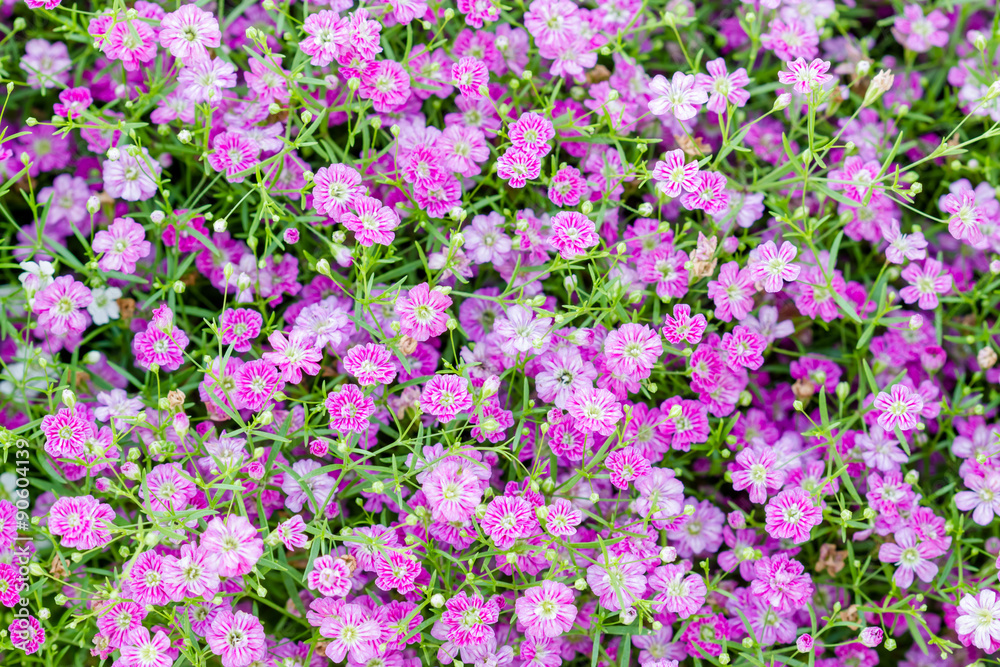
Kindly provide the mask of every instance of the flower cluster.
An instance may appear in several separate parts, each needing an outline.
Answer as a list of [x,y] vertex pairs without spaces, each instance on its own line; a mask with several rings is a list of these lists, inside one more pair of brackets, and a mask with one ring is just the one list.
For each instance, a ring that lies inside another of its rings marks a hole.
[[440,0],[67,3],[28,0],[3,4],[5,101],[0,126],[2,242],[0,355],[0,662],[11,665],[108,663],[118,667],[412,667],[453,663],[478,667],[967,666],[1000,656],[1000,544],[994,524],[1000,514],[1000,200],[995,155],[1000,143],[1000,43],[993,2],[590,0]]

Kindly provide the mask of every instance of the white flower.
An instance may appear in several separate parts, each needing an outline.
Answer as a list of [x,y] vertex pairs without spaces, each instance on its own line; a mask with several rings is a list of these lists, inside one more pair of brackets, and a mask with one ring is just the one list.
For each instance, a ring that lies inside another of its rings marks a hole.
[[116,300],[122,297],[121,289],[114,287],[107,287],[105,288],[95,288],[91,290],[92,300],[87,309],[95,324],[102,325],[119,318],[120,314],[119,307]]
[[36,262],[32,261],[23,261],[18,266],[25,272],[19,275],[19,280],[27,292],[31,295],[45,288],[54,282],[54,274],[55,270],[52,264],[47,261]]

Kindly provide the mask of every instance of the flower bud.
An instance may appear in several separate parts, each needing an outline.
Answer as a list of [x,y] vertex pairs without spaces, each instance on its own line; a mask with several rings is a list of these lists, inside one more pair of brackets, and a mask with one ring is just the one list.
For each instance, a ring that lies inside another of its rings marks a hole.
[[73,409],[76,404],[76,396],[74,392],[69,389],[65,389],[62,393],[62,402],[69,410],[73,410]]
[[982,370],[987,370],[993,367],[997,363],[998,357],[997,353],[990,347],[983,347],[977,354],[977,362]]
[[221,218],[213,221],[213,228],[216,233],[221,233],[226,231],[228,224],[226,218]]
[[87,211],[92,215],[96,214],[100,209],[100,199],[95,195],[88,198],[86,205]]
[[776,99],[773,105],[772,109],[775,111],[779,111],[784,109],[788,107],[791,102],[791,95],[788,93],[781,93]]

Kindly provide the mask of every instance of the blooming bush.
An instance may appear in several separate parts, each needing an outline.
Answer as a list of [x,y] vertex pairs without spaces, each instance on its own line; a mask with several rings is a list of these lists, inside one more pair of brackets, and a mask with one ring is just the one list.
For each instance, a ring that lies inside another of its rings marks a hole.
[[944,666],[995,664],[1000,646],[1000,447],[997,349],[1000,344],[1000,169],[1000,40],[993,2],[774,0],[693,4],[688,0],[434,0],[79,3],[29,0],[3,3],[1,177],[0,441],[4,459],[0,511],[0,660],[5,665],[296,667],[411,667],[452,663],[477,667]]

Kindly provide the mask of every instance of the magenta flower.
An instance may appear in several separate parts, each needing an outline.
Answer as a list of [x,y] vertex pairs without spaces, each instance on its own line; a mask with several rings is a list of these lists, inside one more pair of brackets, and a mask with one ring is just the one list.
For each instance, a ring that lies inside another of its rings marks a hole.
[[156,194],[162,166],[150,156],[146,148],[137,149],[129,145],[121,153],[117,160],[104,160],[103,165],[103,178],[105,191],[111,196],[129,201],[142,201],[150,199]]
[[579,212],[569,211],[556,213],[551,220],[549,243],[559,252],[560,257],[566,260],[571,260],[586,254],[587,249],[598,245],[600,239],[597,234],[594,222]]
[[477,99],[483,96],[479,89],[489,82],[490,74],[485,62],[477,58],[469,57],[463,57],[452,66],[451,77],[461,94],[470,99]]
[[90,290],[82,283],[68,275],[57,278],[36,295],[32,307],[38,318],[38,323],[51,333],[57,335],[72,333],[78,334],[83,332],[89,324],[89,319],[82,309],[90,305],[92,298]]
[[664,324],[661,331],[664,337],[669,343],[676,345],[684,341],[690,344],[697,344],[701,339],[707,326],[707,321],[704,315],[699,313],[692,318],[690,306],[686,304],[674,304],[672,314],[665,317]]
[[531,537],[540,531],[533,507],[523,497],[508,496],[504,495],[494,498],[490,503],[480,523],[480,527],[485,535],[491,538],[497,547],[502,550],[510,549],[514,544],[516,540]]
[[704,579],[697,574],[689,572],[682,564],[669,564],[657,567],[648,578],[648,585],[657,593],[652,603],[653,608],[658,612],[668,612],[676,614],[682,619],[688,618],[695,614],[705,603],[707,591]]
[[218,104],[222,97],[222,90],[235,87],[237,82],[235,66],[219,58],[196,60],[183,68],[177,78],[179,87],[189,99],[196,103]]
[[381,385],[389,385],[396,376],[396,367],[393,361],[393,355],[386,346],[372,343],[352,347],[343,361],[345,370],[357,378],[360,386]]
[[780,613],[786,613],[803,607],[813,594],[814,590],[810,577],[804,573],[804,566],[798,561],[791,559],[787,553],[780,553],[772,557],[765,557],[757,561],[754,566],[755,578],[751,585],[751,590],[754,595],[759,596]]
[[735,461],[729,467],[734,490],[740,491],[749,488],[749,495],[751,502],[762,503],[766,501],[768,490],[775,491],[780,490],[785,480],[785,472],[777,468],[777,455],[773,449],[764,447],[747,447],[737,455]]
[[203,547],[190,544],[181,545],[180,556],[169,555],[163,556],[162,571],[163,581],[168,598],[176,602],[189,598],[201,598],[207,601],[213,598],[220,586],[220,578],[213,565],[209,564],[210,555]]
[[463,590],[447,601],[445,610],[441,616],[441,622],[448,628],[447,639],[458,647],[465,647],[483,644],[489,635],[493,634],[493,626],[499,619],[499,609],[498,602],[493,598],[486,600],[478,596],[468,596]]
[[540,585],[529,588],[515,601],[515,611],[518,620],[525,628],[526,634],[530,637],[557,637],[572,630],[578,611],[574,603],[575,596],[572,590],[564,584],[546,579]]
[[243,611],[236,611],[235,614],[228,610],[222,609],[212,621],[210,629],[206,636],[206,640],[213,654],[221,656],[222,667],[248,667],[251,663],[263,659],[267,650],[264,629],[258,618]]
[[53,111],[58,115],[71,119],[80,117],[82,111],[90,107],[93,101],[89,88],[78,87],[76,88],[69,88],[60,92],[59,97],[59,102],[53,105]]
[[482,498],[482,486],[480,480],[473,472],[469,464],[452,461],[443,461],[424,481],[422,488],[430,506],[433,518],[438,521],[447,521],[464,522],[469,520]]
[[284,387],[284,381],[273,363],[264,359],[250,361],[241,367],[236,375],[235,395],[240,405],[252,411],[260,411],[267,405],[271,403],[273,398]]
[[930,542],[918,542],[916,534],[909,527],[895,532],[895,543],[886,543],[881,545],[878,556],[881,562],[896,564],[896,569],[893,576],[893,581],[901,590],[905,590],[912,585],[915,573],[925,584],[931,581],[937,575],[939,567],[930,560],[942,554],[944,550]]
[[329,217],[336,222],[340,222],[359,197],[365,196],[367,190],[362,184],[361,175],[351,167],[337,163],[317,170],[313,179],[312,202],[313,206],[318,213]]
[[813,22],[809,25],[802,19],[795,17],[785,21],[775,17],[770,20],[767,27],[767,32],[761,34],[761,45],[766,49],[773,51],[778,58],[785,61],[790,61],[796,58],[814,59],[818,52],[819,36]]
[[694,178],[699,172],[699,166],[697,161],[685,162],[685,153],[680,148],[667,152],[664,160],[657,162],[652,173],[653,179],[657,181],[657,189],[665,195],[671,197],[678,197],[684,192],[693,192],[698,184]]
[[508,133],[508,138],[516,149],[541,158],[547,155],[551,149],[550,143],[555,136],[555,130],[552,122],[539,113],[522,113],[517,121],[511,124]]
[[86,550],[102,546],[111,541],[111,533],[108,527],[116,517],[113,509],[108,505],[100,502],[91,496],[64,497],[59,498],[49,510],[48,526],[52,535],[60,537],[60,543],[64,548]]
[[162,631],[157,631],[153,635],[146,627],[138,627],[133,638],[133,642],[121,648],[121,667],[170,667],[174,662],[172,655],[173,649],[168,635]]
[[661,116],[669,113],[680,121],[690,120],[695,117],[701,105],[708,101],[708,95],[701,87],[697,86],[695,76],[686,74],[676,71],[670,81],[661,75],[655,76],[648,86],[653,96],[648,105],[649,110],[656,115]]
[[233,514],[228,516],[224,520],[216,516],[208,524],[201,536],[200,545],[209,555],[207,562],[223,577],[234,577],[248,574],[260,559],[263,553],[263,541],[256,530],[245,517]]
[[610,332],[604,342],[604,353],[609,371],[616,374],[633,376],[642,379],[648,378],[663,350],[659,335],[647,325],[628,323]]
[[0,563],[0,604],[12,608],[19,604],[20,600],[20,593],[25,584],[19,572],[18,566],[7,563]]
[[763,354],[767,346],[765,339],[758,333],[742,325],[737,325],[731,333],[724,333],[722,340],[722,348],[726,353],[726,364],[731,370],[736,371],[742,368],[757,370],[763,365]]
[[725,264],[720,268],[718,279],[708,282],[708,297],[713,299],[715,303],[715,316],[725,322],[744,319],[753,307],[753,295],[755,291],[749,269],[739,269],[738,262],[732,261]]
[[958,492],[954,497],[957,508],[963,511],[973,511],[973,521],[979,525],[989,525],[993,520],[995,514],[1000,514],[1000,473],[993,470],[988,470],[983,474],[968,474],[963,479],[964,483],[971,490]]
[[494,333],[499,337],[501,348],[507,356],[516,357],[520,353],[530,353],[539,354],[545,351],[551,338],[552,324],[552,318],[536,318],[533,311],[520,305],[514,305],[506,309],[505,317],[498,317],[494,323]]
[[452,305],[452,299],[438,290],[431,290],[428,283],[422,283],[408,290],[408,294],[397,302],[396,310],[401,326],[401,333],[420,342],[441,335],[447,328],[447,309]]
[[233,345],[236,352],[244,353],[250,350],[253,342],[260,333],[263,322],[263,317],[259,312],[247,309],[240,308],[238,309],[228,309],[224,311],[220,319],[220,330],[223,345]]
[[348,230],[354,232],[357,242],[363,246],[368,247],[377,244],[386,246],[391,245],[395,236],[393,231],[399,226],[400,222],[399,216],[390,208],[382,205],[382,202],[375,198],[359,195],[354,199],[353,206],[356,213],[346,212],[342,214],[340,220]]
[[764,290],[772,294],[781,291],[784,286],[784,281],[793,282],[797,279],[801,270],[800,266],[792,263],[798,251],[796,247],[787,241],[783,242],[779,250],[773,241],[768,241],[753,250],[747,265],[752,280],[763,283]]
[[356,604],[346,604],[321,625],[321,634],[330,640],[325,652],[328,658],[335,662],[343,662],[349,655],[352,662],[364,663],[377,654],[375,642],[379,639],[383,631],[381,624],[373,618],[368,609]]
[[494,443],[501,442],[506,436],[506,429],[512,427],[515,422],[512,412],[501,407],[495,397],[485,402],[479,409],[470,415],[469,423],[474,426],[469,434],[479,442],[488,441]]
[[13,646],[28,655],[35,653],[45,644],[46,637],[45,632],[37,618],[29,614],[15,618],[8,627],[9,636]]
[[231,183],[242,183],[246,177],[241,173],[254,168],[259,162],[260,148],[255,142],[241,132],[224,132],[215,136],[212,144],[213,150],[208,156],[208,162],[216,171],[225,173],[227,181]]
[[729,201],[726,177],[720,173],[709,171],[699,171],[691,178],[690,189],[682,193],[680,199],[681,204],[688,210],[703,210],[710,215],[717,215],[727,210]]
[[373,66],[369,67],[362,77],[359,92],[364,99],[371,99],[375,112],[392,112],[406,103],[411,94],[411,83],[410,78],[403,65],[392,60],[378,60]]
[[583,521],[582,513],[568,500],[564,498],[559,498],[547,507],[546,522],[546,529],[549,534],[564,538],[574,535],[577,531],[576,527],[580,525]]
[[574,421],[577,428],[584,432],[596,432],[606,436],[614,432],[617,425],[622,419],[624,415],[620,404],[612,393],[606,389],[600,388],[583,387],[572,395],[567,404],[567,411]]
[[610,611],[617,611],[631,606],[635,601],[643,598],[647,583],[645,573],[647,569],[638,556],[627,552],[619,555],[603,553],[598,556],[595,563],[587,568],[587,582],[593,592],[599,596],[599,603],[601,607]]
[[352,570],[345,560],[331,555],[324,555],[312,561],[312,569],[307,576],[307,582],[309,589],[318,591],[322,595],[330,597],[343,598],[352,590],[351,578]]
[[303,548],[307,544],[308,540],[305,530],[306,527],[301,515],[297,514],[277,525],[275,532],[282,543],[287,549],[292,550]]
[[830,70],[830,62],[817,58],[807,63],[804,58],[800,57],[786,65],[787,71],[783,70],[778,73],[778,78],[781,83],[792,86],[793,90],[798,94],[806,95],[821,87],[834,78],[826,73]]
[[568,165],[561,168],[555,173],[550,181],[548,196],[552,203],[560,207],[570,207],[577,206],[588,191],[586,180],[578,169]]
[[154,59],[156,55],[156,34],[152,26],[142,20],[123,20],[115,23],[106,37],[101,42],[101,48],[109,59],[121,60],[123,68],[129,72],[136,71],[144,64]]
[[809,494],[800,488],[792,488],[783,491],[769,501],[765,509],[766,519],[766,529],[769,535],[777,539],[790,539],[796,544],[800,544],[808,540],[812,527],[819,525],[822,521],[822,509],[815,505]]
[[209,58],[208,49],[220,47],[222,37],[218,21],[212,13],[204,10],[193,4],[179,6],[176,11],[166,14],[161,21],[158,35],[160,45],[169,50],[172,55],[188,65],[198,60],[205,60]]
[[300,331],[293,331],[286,337],[280,330],[269,335],[268,340],[274,351],[263,353],[263,359],[279,368],[282,376],[282,381],[297,384],[302,381],[302,374],[315,375],[319,373],[323,354],[321,350],[316,348],[313,337],[306,332]]
[[894,35],[903,47],[911,51],[922,53],[929,51],[933,47],[943,47],[948,44],[949,36],[947,31],[949,24],[949,20],[941,11],[934,9],[925,16],[923,8],[916,4],[905,6],[902,14],[895,17],[892,30]]
[[953,278],[946,270],[941,262],[933,259],[926,259],[922,267],[912,263],[903,269],[900,276],[910,284],[900,290],[900,295],[906,303],[911,304],[916,302],[922,310],[932,310],[938,307],[938,295],[948,295],[952,291]]
[[136,263],[139,259],[146,257],[151,252],[151,244],[145,240],[145,229],[131,218],[116,218],[107,230],[101,230],[95,235],[92,247],[95,253],[103,253],[97,264],[102,271],[118,271],[129,274],[135,273]]
[[985,242],[985,237],[981,228],[986,222],[985,214],[977,204],[974,192],[967,189],[957,194],[952,193],[945,196],[942,200],[941,208],[944,212],[949,213],[948,224],[949,233],[956,239],[965,241],[976,248],[980,246]]
[[330,392],[325,401],[325,406],[329,412],[331,428],[341,432],[365,433],[368,429],[370,417],[375,413],[374,402],[372,398],[364,395],[357,385],[345,384],[340,386],[338,390]]
[[897,426],[903,431],[908,431],[917,427],[919,415],[923,407],[923,401],[919,395],[908,387],[902,384],[894,384],[888,393],[880,391],[873,404],[873,408],[880,412],[877,419],[879,426],[891,433]]
[[541,169],[541,159],[532,153],[511,146],[496,160],[497,176],[502,179],[507,181],[511,188],[523,188],[529,180],[533,180],[539,177]]
[[710,95],[706,106],[711,111],[717,114],[723,114],[727,109],[727,103],[732,104],[736,107],[744,107],[751,95],[745,90],[745,86],[749,85],[750,81],[745,68],[740,68],[729,74],[724,58],[717,58],[706,63],[707,75],[698,73],[695,78],[696,85]]
[[420,405],[425,412],[435,417],[443,423],[447,423],[456,417],[459,413],[471,410],[473,406],[472,397],[468,390],[468,380],[458,375],[435,375],[425,385],[421,396]]

